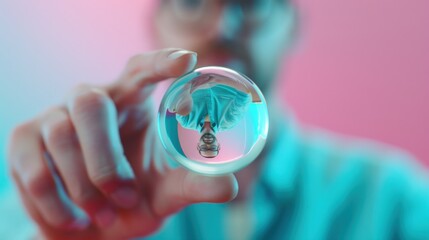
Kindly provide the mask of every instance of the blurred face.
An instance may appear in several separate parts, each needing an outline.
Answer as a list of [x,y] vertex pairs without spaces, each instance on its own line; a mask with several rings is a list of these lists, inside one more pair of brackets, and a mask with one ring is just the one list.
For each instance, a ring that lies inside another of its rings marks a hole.
[[178,47],[192,50],[198,53],[199,66],[215,65],[228,67],[244,73],[252,79],[266,95],[282,61],[283,50],[289,42],[291,36],[294,18],[292,9],[286,0],[162,0],[159,4],[154,23],[157,47]]
[[220,150],[219,145],[215,136],[212,132],[205,132],[201,137],[198,144],[198,148],[200,155],[206,158],[212,158],[217,156]]

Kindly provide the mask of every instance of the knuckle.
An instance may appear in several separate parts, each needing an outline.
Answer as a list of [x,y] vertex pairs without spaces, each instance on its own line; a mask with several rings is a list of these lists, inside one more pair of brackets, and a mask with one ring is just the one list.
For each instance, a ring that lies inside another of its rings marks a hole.
[[116,169],[113,167],[108,165],[98,168],[98,169],[92,173],[90,173],[90,178],[92,183],[96,186],[100,188],[104,187],[105,185],[106,184],[116,180],[117,178],[118,180],[118,175]]
[[144,63],[145,63],[147,58],[147,54],[139,54],[131,57],[126,64],[125,77],[129,79],[138,74],[144,71]]
[[140,63],[141,63],[142,59],[144,59],[146,54],[136,54],[129,58],[127,62],[127,66],[134,66]]
[[63,148],[65,146],[69,145],[75,138],[75,133],[72,124],[66,119],[62,120],[51,123],[47,126],[44,129],[45,140],[48,145],[55,147]]
[[103,92],[101,90],[95,89],[85,89],[87,90],[82,90],[73,97],[71,104],[71,111],[77,114],[81,113],[92,112],[97,110],[103,107],[106,103],[108,99],[107,95]]
[[25,136],[34,132],[35,128],[33,121],[29,121],[24,123],[23,123],[14,128],[11,135],[11,142],[15,142],[21,140],[19,139],[25,138]]
[[11,164],[14,162],[19,162],[23,160],[22,151],[18,151],[21,145],[21,141],[29,138],[30,135],[34,134],[35,128],[34,123],[32,122],[28,122],[19,125],[14,129],[12,131],[10,138],[10,140],[7,153],[7,159],[9,164]]
[[45,194],[55,190],[56,186],[54,181],[48,168],[42,168],[37,171],[32,172],[25,178],[24,185],[26,187],[29,194],[35,197],[39,197],[45,195]]
[[70,190],[70,196],[73,201],[74,202],[79,205],[84,205],[87,203],[91,202],[95,199],[96,199],[98,194],[97,193],[95,189],[92,189],[88,187],[82,186],[77,186],[79,187],[75,187],[71,192]]

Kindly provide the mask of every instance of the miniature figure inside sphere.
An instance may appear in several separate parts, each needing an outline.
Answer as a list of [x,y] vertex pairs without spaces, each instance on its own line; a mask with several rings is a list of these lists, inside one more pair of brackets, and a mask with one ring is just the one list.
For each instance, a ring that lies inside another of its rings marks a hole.
[[161,102],[158,115],[158,128],[161,140],[166,150],[171,157],[189,170],[208,175],[220,175],[235,172],[250,164],[260,153],[264,147],[268,131],[268,114],[266,102],[259,88],[246,76],[230,69],[212,66],[197,69],[177,79],[168,89]]

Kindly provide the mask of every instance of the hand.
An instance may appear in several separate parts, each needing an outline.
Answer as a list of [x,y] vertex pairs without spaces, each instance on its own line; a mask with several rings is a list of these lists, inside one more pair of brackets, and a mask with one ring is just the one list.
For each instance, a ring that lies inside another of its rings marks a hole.
[[17,127],[11,137],[8,159],[11,173],[19,190],[23,202],[32,219],[38,224],[42,238],[51,239],[122,239],[148,235],[161,226],[164,218],[178,211],[187,205],[198,202],[224,202],[233,199],[237,193],[237,183],[234,176],[212,177],[201,176],[187,171],[181,168],[160,170],[165,153],[161,147],[155,130],[156,123],[151,99],[151,93],[156,83],[169,78],[177,77],[193,69],[196,63],[196,53],[177,49],[165,49],[132,57],[124,71],[115,83],[104,87],[82,86],[75,89],[66,99],[66,104],[53,108],[45,113]]

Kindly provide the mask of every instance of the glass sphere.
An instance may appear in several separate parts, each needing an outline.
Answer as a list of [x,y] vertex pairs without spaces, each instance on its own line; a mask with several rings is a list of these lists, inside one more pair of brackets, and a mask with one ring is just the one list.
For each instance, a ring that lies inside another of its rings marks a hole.
[[171,157],[183,166],[195,172],[208,175],[220,175],[235,172],[250,164],[261,152],[265,144],[269,126],[267,106],[264,97],[258,87],[246,76],[230,69],[219,67],[211,66],[197,69],[177,79],[168,89],[162,99],[158,114],[158,130],[163,146]]

